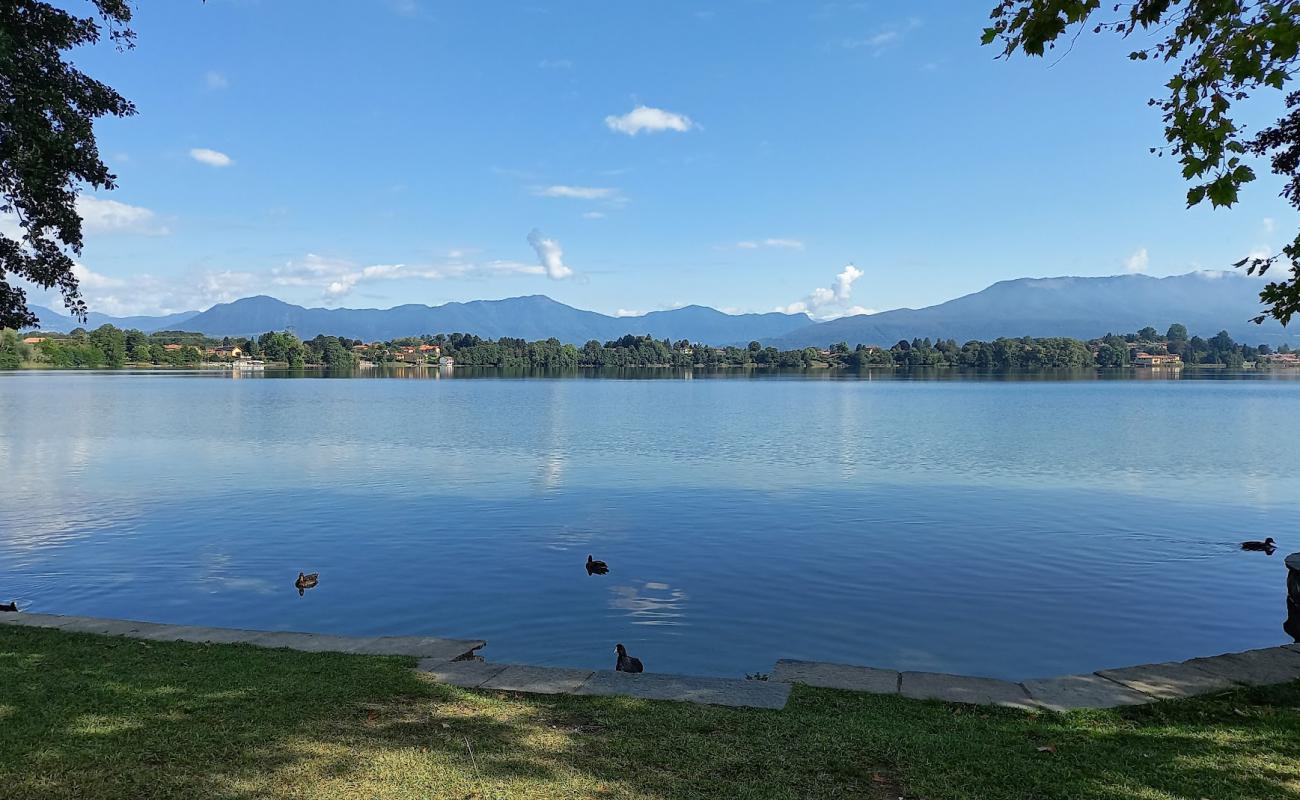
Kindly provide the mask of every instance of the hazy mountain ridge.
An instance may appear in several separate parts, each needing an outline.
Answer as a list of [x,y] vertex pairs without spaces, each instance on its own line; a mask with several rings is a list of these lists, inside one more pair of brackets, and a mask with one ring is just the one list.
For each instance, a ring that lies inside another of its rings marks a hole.
[[1173,322],[1185,324],[1191,334],[1209,337],[1224,329],[1238,341],[1253,343],[1300,343],[1300,328],[1287,329],[1271,319],[1258,326],[1250,320],[1264,311],[1257,296],[1264,282],[1233,273],[1200,272],[1162,278],[1139,275],[1095,277],[1025,278],[998,282],[981,291],[922,309],[899,309],[872,315],[859,315],[815,324],[765,342],[782,349],[824,345],[841,341],[889,346],[900,340],[921,337],[955,339],[960,342],[1022,336],[1062,336],[1087,340],[1109,332],[1128,333],[1149,325],[1163,331]]
[[[885,345],[918,337],[991,340],[1003,336],[1065,336],[1087,340],[1109,332],[1126,333],[1151,325],[1162,330],[1174,321],[1184,323],[1192,334],[1207,337],[1225,329],[1240,342],[1300,345],[1300,326],[1291,332],[1271,320],[1258,327],[1248,320],[1262,312],[1258,298],[1261,281],[1236,274],[1203,272],[1163,278],[1135,275],[1100,277],[1025,278],[998,282],[984,290],[929,307],[847,317],[819,323],[802,314],[769,313],[733,315],[696,305],[631,317],[616,317],[568,306],[543,295],[449,303],[434,307],[412,304],[386,309],[306,308],[261,295],[214,306],[203,312],[186,312],[158,317],[112,317],[92,312],[88,329],[106,323],[148,332],[180,328],[213,336],[244,336],[289,329],[305,340],[323,334],[373,341],[435,333],[465,332],[493,339],[505,336],[534,340],[554,338],[580,345],[592,338],[604,342],[630,333],[716,345],[744,344],[754,339],[785,350],[841,342]],[[75,320],[43,307],[32,307],[46,330],[66,332],[78,326]]]
[[88,322],[84,325],[71,317],[47,307],[33,305],[28,308],[41,320],[41,329],[46,331],[66,333],[80,327],[92,330],[104,324],[111,324],[124,329],[137,329],[147,333],[170,329],[187,321],[198,315],[200,311],[189,311],[157,316],[134,316],[118,317],[91,311],[88,316]]

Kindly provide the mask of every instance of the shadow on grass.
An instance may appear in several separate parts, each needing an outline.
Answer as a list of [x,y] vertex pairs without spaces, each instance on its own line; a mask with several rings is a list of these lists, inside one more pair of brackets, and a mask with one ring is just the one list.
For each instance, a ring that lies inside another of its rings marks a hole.
[[194,798],[366,797],[435,798],[795,798],[894,797],[911,797],[941,798],[1300,797],[1300,687],[1291,686],[1121,712],[1038,715],[800,688],[785,711],[737,710],[611,698],[539,697],[465,691],[434,684],[410,670],[410,659],[269,651],[250,647],[146,642],[0,626],[0,796],[7,798],[124,798],[184,796]]

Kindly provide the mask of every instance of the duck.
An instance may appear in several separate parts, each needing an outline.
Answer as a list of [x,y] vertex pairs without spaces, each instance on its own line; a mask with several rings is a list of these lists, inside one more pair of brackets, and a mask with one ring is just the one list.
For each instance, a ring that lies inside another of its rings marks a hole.
[[318,573],[305,574],[301,571],[295,582],[295,585],[301,597],[304,594],[306,589],[315,588],[318,583]]
[[644,669],[642,662],[637,658],[629,656],[623,644],[620,643],[616,645],[617,660],[616,663],[616,671],[631,673],[642,673]]
[[605,561],[596,560],[589,554],[587,558],[586,569],[589,576],[595,574],[603,575],[609,572],[608,566]]
[[0,603],[0,612],[6,612],[15,613],[19,611],[16,601],[6,604]]
[[1242,542],[1240,546],[1242,550],[1251,551],[1262,551],[1270,553],[1276,549],[1273,537],[1269,537],[1262,541],[1250,541]]

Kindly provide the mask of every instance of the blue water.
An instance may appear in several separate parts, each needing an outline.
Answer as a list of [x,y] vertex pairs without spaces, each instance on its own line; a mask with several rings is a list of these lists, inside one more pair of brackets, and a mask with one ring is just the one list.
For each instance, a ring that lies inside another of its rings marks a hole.
[[[1170,380],[911,380],[839,376],[671,375],[660,379],[486,378],[311,380],[163,372],[0,373],[0,598],[40,611],[196,624],[368,634],[431,634],[487,638],[491,660],[609,668],[620,640],[653,671],[738,675],[768,669],[783,657],[1026,678],[1284,643],[1285,554],[1299,550],[1300,451],[1295,437],[1300,381],[1277,375]],[[1282,544],[1276,556],[1239,552],[1237,542],[1270,535]],[[299,570],[320,572],[320,586],[300,597],[291,585]],[[610,563],[609,575],[589,577],[582,566],[588,552]]]

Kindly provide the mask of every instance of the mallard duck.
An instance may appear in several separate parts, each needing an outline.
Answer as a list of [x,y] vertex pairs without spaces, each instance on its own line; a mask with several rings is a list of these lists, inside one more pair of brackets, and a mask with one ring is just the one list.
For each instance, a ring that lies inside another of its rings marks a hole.
[[586,564],[586,568],[588,575],[598,574],[601,575],[607,574],[609,570],[606,562],[599,560],[595,560],[589,553]]
[[617,660],[616,663],[616,671],[631,673],[640,673],[644,671],[643,664],[639,659],[629,656],[623,644],[620,643],[616,645]]
[[1268,537],[1263,541],[1247,541],[1241,543],[1241,549],[1249,551],[1258,551],[1271,552],[1277,548],[1272,537]]
[[315,588],[318,583],[318,573],[305,574],[301,571],[295,582],[295,585],[301,597],[304,594],[306,589]]
[[16,601],[6,604],[0,604],[0,612],[18,612],[18,609]]

